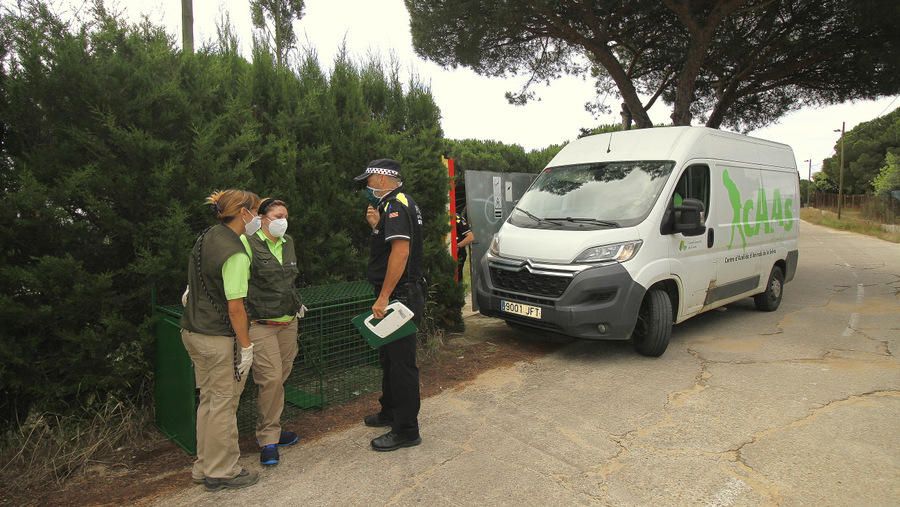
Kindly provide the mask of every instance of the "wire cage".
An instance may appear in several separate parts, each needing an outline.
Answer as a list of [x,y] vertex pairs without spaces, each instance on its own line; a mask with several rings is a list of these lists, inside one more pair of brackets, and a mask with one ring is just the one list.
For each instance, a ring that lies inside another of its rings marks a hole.
[[[285,384],[285,404],[282,419],[290,419],[305,410],[341,403],[380,389],[381,372],[378,360],[378,351],[371,348],[350,323],[353,317],[370,309],[375,299],[371,286],[365,282],[344,282],[299,289],[301,299],[307,310],[304,318],[299,321],[299,351],[291,373]],[[181,341],[178,320],[182,312],[181,306],[156,306],[155,311],[157,318],[157,373],[155,395],[158,426],[162,432],[190,453],[195,453],[195,422],[197,399],[192,368]],[[237,411],[238,429],[241,434],[252,434],[256,428],[258,387],[253,383],[252,372],[246,383]]]

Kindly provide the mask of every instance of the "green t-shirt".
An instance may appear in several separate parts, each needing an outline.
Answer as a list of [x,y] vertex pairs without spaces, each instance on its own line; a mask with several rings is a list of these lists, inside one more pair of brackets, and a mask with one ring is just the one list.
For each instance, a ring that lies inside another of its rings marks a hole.
[[[274,242],[269,239],[261,229],[255,234],[263,240],[264,240],[271,253],[275,256],[279,263],[283,264],[283,246],[286,241],[283,237]],[[286,315],[276,318],[266,319],[275,322],[288,322],[294,319],[296,315]],[[252,260],[252,250],[248,241],[245,235],[241,235],[240,238],[249,256]],[[249,273],[249,258],[248,260],[248,275]],[[246,294],[247,288],[245,285],[244,289]]]
[[[255,234],[263,240],[264,240],[270,251],[276,258],[279,262],[279,263],[283,264],[283,246],[286,241],[283,237],[278,239],[274,242],[269,239],[261,229]],[[245,247],[249,248],[249,244],[245,243]]]
[[[243,253],[235,253],[225,261],[222,267],[222,272],[225,296],[227,300],[233,300],[247,297],[248,291],[248,282],[250,275],[250,257]],[[242,240],[244,235],[241,235]]]

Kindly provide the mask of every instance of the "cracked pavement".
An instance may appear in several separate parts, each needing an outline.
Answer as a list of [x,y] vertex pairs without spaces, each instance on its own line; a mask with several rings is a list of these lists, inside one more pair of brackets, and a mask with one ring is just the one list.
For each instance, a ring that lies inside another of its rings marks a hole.
[[[774,313],[755,312],[750,298],[676,325],[668,351],[659,359],[639,357],[626,342],[572,342],[536,362],[488,371],[469,384],[424,400],[420,418],[423,445],[386,454],[369,451],[369,440],[381,432],[361,426],[283,450],[280,466],[262,471],[260,484],[241,491],[208,493],[199,485],[156,501],[165,505],[646,505],[900,505],[900,249],[900,245],[803,223],[801,227],[800,263],[795,280],[786,286],[782,306]],[[467,341],[519,333],[501,322],[475,315],[467,318]],[[245,467],[258,469],[256,454],[243,457]],[[537,331],[521,339],[543,339]]]

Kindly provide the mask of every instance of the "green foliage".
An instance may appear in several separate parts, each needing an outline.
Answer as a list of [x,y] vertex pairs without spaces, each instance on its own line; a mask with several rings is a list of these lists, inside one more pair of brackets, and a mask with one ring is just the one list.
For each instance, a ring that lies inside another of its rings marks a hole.
[[466,170],[483,171],[537,173],[544,169],[549,161],[562,149],[563,145],[552,145],[540,150],[534,150],[527,152],[519,145],[509,145],[498,141],[470,139],[458,140],[447,139],[444,143],[444,152],[449,158],[454,158],[457,180],[462,182]]
[[64,412],[99,403],[111,396],[125,399],[137,393],[152,371],[150,301],[151,286],[157,286],[161,303],[177,302],[186,279],[187,253],[197,233],[212,223],[213,217],[202,201],[212,190],[236,187],[287,200],[290,209],[289,232],[296,238],[303,285],[364,278],[369,232],[364,220],[365,199],[351,180],[372,158],[394,157],[402,162],[406,186],[424,211],[426,223],[426,272],[438,296],[431,320],[446,326],[459,324],[462,292],[453,282],[454,265],[443,244],[450,222],[446,215],[448,180],[440,159],[442,140],[438,109],[427,87],[415,81],[404,85],[398,81],[396,67],[385,73],[379,61],[356,66],[343,54],[326,76],[313,55],[305,55],[295,70],[279,64],[265,45],[256,45],[251,62],[237,54],[237,42],[229,25],[220,27],[218,42],[189,55],[176,50],[173,37],[149,23],[128,26],[99,7],[90,25],[69,27],[40,5],[31,5],[21,15],[7,14],[0,21],[0,135],[0,318],[0,421],[38,410]]
[[813,178],[814,190],[822,192],[837,192],[837,185],[830,177],[825,171],[821,171],[813,174]]
[[886,164],[881,169],[879,173],[873,180],[872,185],[876,194],[881,195],[887,195],[896,190],[900,190],[900,154],[896,153],[888,153],[886,157]]
[[[860,124],[844,134],[844,194],[861,194],[870,192],[875,178],[886,164],[886,156],[890,153],[900,154],[900,107],[891,113]],[[833,182],[839,182],[841,140],[835,143],[835,154],[823,161],[823,170]]]
[[808,196],[810,195],[810,192],[814,190],[813,185],[810,181],[805,179],[801,179],[799,185],[801,201],[805,205],[809,204]]
[[250,0],[251,19],[253,26],[260,32],[254,41],[259,44],[265,44],[274,55],[278,66],[286,64],[288,51],[293,48],[296,41],[296,35],[293,29],[293,22],[303,18],[304,0]]

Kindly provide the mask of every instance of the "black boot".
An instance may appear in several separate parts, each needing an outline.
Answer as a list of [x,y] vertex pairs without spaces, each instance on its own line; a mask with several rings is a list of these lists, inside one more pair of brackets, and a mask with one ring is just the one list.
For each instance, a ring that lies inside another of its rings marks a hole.
[[374,450],[379,451],[392,451],[404,447],[410,447],[420,445],[422,440],[419,435],[411,436],[405,436],[391,431],[383,435],[372,440],[371,444]]
[[393,420],[390,418],[386,417],[383,413],[379,412],[380,413],[365,416],[364,420],[364,424],[369,427],[391,427]]

